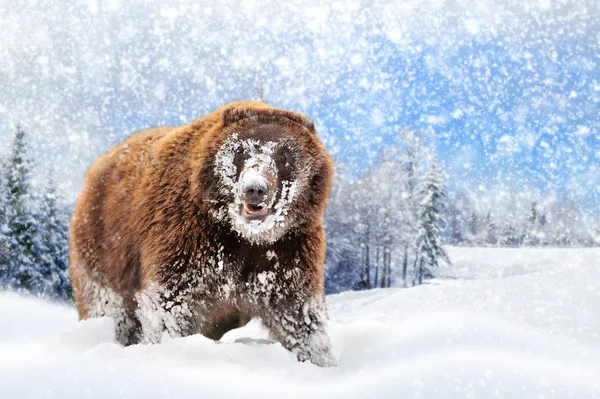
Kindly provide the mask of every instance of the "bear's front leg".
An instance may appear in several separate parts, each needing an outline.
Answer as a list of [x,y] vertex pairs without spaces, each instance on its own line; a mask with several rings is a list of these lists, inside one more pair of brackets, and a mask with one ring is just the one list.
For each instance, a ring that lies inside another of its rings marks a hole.
[[327,319],[325,308],[325,300],[323,296],[312,296],[305,300],[298,298],[291,299],[285,303],[268,310],[262,315],[263,323],[271,333],[272,338],[280,342],[284,347],[297,355],[298,360],[302,361],[309,360],[320,367],[331,367],[336,366],[337,362],[332,352],[331,343],[326,331]]
[[159,284],[150,284],[137,295],[138,308],[136,314],[140,322],[141,330],[141,335],[139,341],[142,343],[160,343],[165,332],[172,337],[181,337],[199,333],[202,321],[201,316],[203,314],[200,309],[200,301],[193,298],[191,294],[175,294],[164,289]]

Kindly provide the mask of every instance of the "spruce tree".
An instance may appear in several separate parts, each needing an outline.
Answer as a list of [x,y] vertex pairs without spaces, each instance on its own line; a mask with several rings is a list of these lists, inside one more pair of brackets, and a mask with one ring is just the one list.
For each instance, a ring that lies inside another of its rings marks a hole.
[[524,226],[522,244],[528,246],[536,246],[541,244],[542,242],[543,235],[541,231],[540,217],[536,201],[533,201],[530,208],[529,214],[526,221]]
[[417,224],[418,224],[417,246],[418,262],[416,263],[413,278],[413,285],[422,283],[424,279],[429,279],[434,277],[434,269],[437,268],[442,260],[450,264],[450,260],[442,246],[442,234],[444,226],[446,222],[445,217],[446,198],[444,186],[444,178],[442,174],[439,170],[434,160],[432,160],[431,166],[424,179],[419,191],[419,195],[420,199]]
[[491,211],[488,211],[485,221],[486,230],[485,233],[485,242],[488,244],[493,245],[497,245],[498,243],[497,230],[496,224],[492,217]]
[[39,232],[38,239],[40,242],[39,248],[44,249],[39,258],[39,268],[41,276],[43,280],[40,288],[40,292],[47,296],[65,300],[71,298],[71,289],[68,274],[68,218],[66,214],[58,204],[58,195],[52,178],[49,178],[46,191],[41,200],[39,212],[40,213]]
[[468,226],[468,232],[469,240],[470,244],[475,245],[479,244],[479,220],[476,212],[474,210],[469,217]]
[[27,155],[27,148],[24,131],[19,127],[17,128],[10,155],[5,170],[5,193],[6,197],[5,208],[5,220],[4,233],[7,237],[6,244],[6,256],[7,260],[6,271],[8,285],[17,290],[32,291],[39,277],[36,268],[36,255],[34,245],[34,219],[29,211],[28,204],[30,193],[30,181],[31,167]]
[[450,242],[455,245],[463,242],[463,240],[461,228],[461,224],[459,218],[459,210],[456,205],[452,205],[449,212],[450,214]]
[[9,272],[9,240],[8,235],[9,231],[7,223],[7,213],[8,205],[7,200],[5,179],[6,173],[6,164],[4,159],[0,159],[0,289],[10,285]]

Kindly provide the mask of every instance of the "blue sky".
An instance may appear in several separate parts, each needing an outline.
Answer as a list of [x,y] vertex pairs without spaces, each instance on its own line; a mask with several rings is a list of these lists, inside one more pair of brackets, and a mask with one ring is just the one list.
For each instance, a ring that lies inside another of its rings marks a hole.
[[[344,121],[336,126],[336,137],[341,137],[349,125],[360,125],[366,131],[380,131],[382,142],[371,141],[374,152],[389,142],[394,132],[403,126],[433,130],[436,134],[438,154],[443,163],[452,189],[469,191],[501,184],[508,190],[521,190],[525,187],[538,189],[542,193],[564,195],[579,202],[590,211],[597,212],[600,191],[600,69],[598,65],[598,43],[594,40],[556,40],[546,47],[531,43],[524,49],[508,48],[497,44],[508,39],[498,36],[493,43],[467,42],[433,68],[427,64],[440,61],[437,46],[423,44],[423,51],[418,55],[397,53],[388,58],[387,70],[393,82],[386,96],[369,97],[367,93],[359,106],[353,101],[350,108],[340,112]],[[369,164],[363,148],[355,147],[355,151],[344,151],[342,157],[354,164]],[[380,124],[369,118],[368,112],[385,115],[386,121]],[[351,148],[351,143],[345,141],[342,147]],[[365,109],[364,113],[355,113],[356,108]]]
[[[133,0],[128,2],[108,1],[70,2],[61,0],[6,3],[0,16],[0,57],[0,136],[10,138],[13,126],[20,122],[32,135],[34,156],[43,169],[55,169],[64,191],[73,198],[80,189],[84,171],[93,159],[132,132],[152,125],[185,123],[229,101],[255,97],[257,85],[264,87],[266,100],[277,106],[307,113],[317,122],[319,133],[339,161],[346,164],[358,175],[366,170],[401,127],[430,129],[435,133],[438,151],[453,191],[480,192],[538,190],[540,195],[568,195],[592,214],[599,214],[600,180],[600,14],[596,1],[483,1],[468,3],[429,0],[361,3],[304,1],[287,3],[239,1],[214,3],[175,1],[165,4]],[[8,139],[0,147],[6,149]]]

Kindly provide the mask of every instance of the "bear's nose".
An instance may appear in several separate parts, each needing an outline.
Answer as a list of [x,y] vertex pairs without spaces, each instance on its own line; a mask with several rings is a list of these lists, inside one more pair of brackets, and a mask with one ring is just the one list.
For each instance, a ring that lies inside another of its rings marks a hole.
[[244,187],[244,200],[247,204],[258,205],[264,202],[267,196],[268,192],[268,186],[265,184],[256,183]]

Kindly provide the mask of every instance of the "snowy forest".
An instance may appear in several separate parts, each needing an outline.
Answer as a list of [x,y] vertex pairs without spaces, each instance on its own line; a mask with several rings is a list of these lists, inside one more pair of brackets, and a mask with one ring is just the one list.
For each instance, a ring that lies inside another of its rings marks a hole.
[[27,139],[24,131],[17,127],[10,155],[0,161],[0,236],[0,287],[29,292],[43,296],[63,300],[71,300],[71,289],[68,277],[68,221],[70,217],[71,208],[64,203],[56,188],[52,173],[48,173],[41,190],[34,188],[31,183],[32,170],[35,166],[29,156],[27,149]]
[[[353,181],[346,179],[343,166],[338,167],[334,188],[326,216],[326,228],[328,240],[326,283],[330,292],[367,288],[414,285],[435,276],[435,269],[440,263],[451,264],[440,243],[463,246],[514,247],[567,247],[598,246],[600,242],[600,228],[579,207],[574,201],[558,196],[542,197],[527,190],[506,189],[491,198],[461,191],[447,193],[443,171],[439,168],[433,143],[436,136],[425,130],[401,129],[392,145],[382,153],[380,161],[363,176]],[[428,248],[436,249],[431,255]]]

